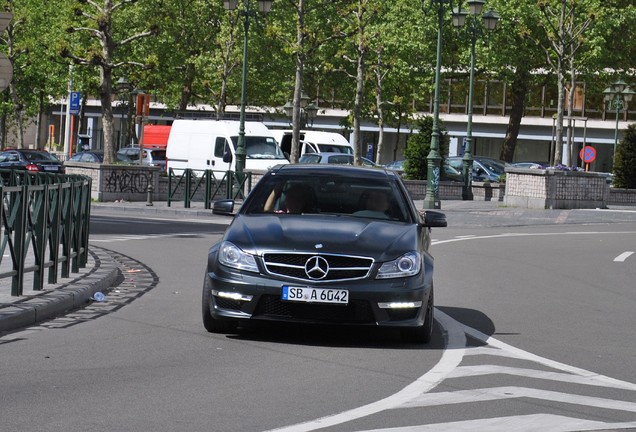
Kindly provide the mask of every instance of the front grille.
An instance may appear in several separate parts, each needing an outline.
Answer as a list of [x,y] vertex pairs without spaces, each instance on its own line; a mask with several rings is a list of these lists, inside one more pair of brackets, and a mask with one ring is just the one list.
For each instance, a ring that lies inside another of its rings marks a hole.
[[[316,282],[327,282],[359,279],[366,278],[373,263],[373,259],[366,257],[361,257],[341,255],[297,253],[266,253],[263,258],[266,269],[269,274]],[[307,261],[318,256],[327,262],[328,268],[327,274],[321,278],[312,278],[308,276],[305,268]]]
[[282,301],[279,297],[271,295],[263,295],[260,300],[253,315],[255,317],[269,317],[278,319],[316,322],[327,323],[359,324],[374,323],[375,319],[370,305],[367,301],[359,300],[355,300],[346,305],[310,304]]

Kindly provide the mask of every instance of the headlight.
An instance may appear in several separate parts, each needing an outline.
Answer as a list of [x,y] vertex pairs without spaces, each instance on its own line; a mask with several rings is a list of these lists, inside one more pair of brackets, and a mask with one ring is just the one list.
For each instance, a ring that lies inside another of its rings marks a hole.
[[396,278],[412,276],[418,274],[421,268],[421,255],[417,252],[412,251],[392,261],[384,263],[380,268],[376,277],[377,279],[392,278]]
[[258,267],[254,258],[252,255],[246,253],[230,242],[222,242],[219,252],[219,262],[223,265],[237,269],[246,271],[259,272]]

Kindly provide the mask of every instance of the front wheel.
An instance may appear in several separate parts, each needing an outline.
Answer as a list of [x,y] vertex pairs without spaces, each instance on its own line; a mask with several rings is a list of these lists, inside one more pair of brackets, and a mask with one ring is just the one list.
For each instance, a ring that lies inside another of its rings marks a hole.
[[231,333],[237,329],[237,323],[233,320],[221,320],[214,318],[211,314],[210,306],[211,302],[211,287],[209,278],[206,274],[204,281],[202,293],[202,318],[204,327],[208,332],[215,333]]
[[402,339],[407,342],[411,343],[428,344],[432,338],[434,314],[434,293],[432,287],[431,290],[426,307],[426,312],[423,325],[418,327],[402,329]]

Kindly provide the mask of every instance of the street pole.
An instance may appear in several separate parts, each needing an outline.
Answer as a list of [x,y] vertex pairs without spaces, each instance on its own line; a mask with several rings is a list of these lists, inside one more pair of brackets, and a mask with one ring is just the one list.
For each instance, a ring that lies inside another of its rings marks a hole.
[[442,31],[444,12],[444,3],[448,0],[431,0],[432,3],[437,3],[438,11],[438,28],[437,47],[435,77],[434,96],[434,110],[431,143],[431,149],[427,157],[427,183],[426,192],[423,203],[424,209],[441,209],[441,204],[439,194],[440,165],[441,157],[439,151],[440,134],[439,129],[440,82],[441,76]]
[[[613,102],[615,106],[616,111],[615,128],[615,132],[613,152],[613,163],[612,167],[614,167],[616,159],[616,153],[618,140],[619,120],[619,113],[621,108],[622,110],[622,100],[618,100],[619,95],[616,95],[616,97]],[[620,105],[620,110],[619,108]]]
[[466,145],[465,151],[463,157],[463,178],[464,182],[463,186],[462,195],[462,200],[473,200],[474,198],[472,190],[472,170],[474,158],[472,152],[472,131],[473,109],[474,80],[475,66],[475,56],[476,36],[476,31],[473,26],[471,29],[471,57],[469,81],[468,110]]
[[69,67],[68,90],[68,96],[66,108],[65,128],[64,139],[64,158],[68,159],[70,154],[71,138],[71,111],[70,107],[71,103],[71,96],[73,85],[72,75],[73,69],[72,63]]
[[[478,36],[483,35],[483,28],[489,31],[495,30],[499,16],[495,11],[491,9],[481,16],[484,25],[478,24],[477,17],[481,14],[485,0],[468,0],[467,2],[471,16],[468,22],[471,46],[470,57],[469,88],[467,114],[467,124],[466,143],[463,158],[463,166],[462,173],[463,179],[462,200],[474,200],[472,189],[472,169],[474,160],[473,153],[473,138],[472,134],[473,112],[474,81],[476,57],[476,43]],[[453,23],[455,27],[459,28],[465,25],[468,13],[462,10],[460,1],[459,7],[453,11]]]
[[245,109],[247,101],[247,73],[248,51],[249,12],[249,0],[244,0],[244,35],[243,54],[241,98],[240,113],[238,140],[236,152],[236,172],[239,182],[242,182],[245,165],[246,156],[245,137]]
[[609,109],[615,109],[616,113],[615,130],[613,157],[613,161],[612,170],[615,165],[618,140],[619,120],[619,115],[622,110],[626,109],[628,104],[636,93],[622,80],[618,80],[605,89],[603,92],[605,96],[604,99],[608,104]]

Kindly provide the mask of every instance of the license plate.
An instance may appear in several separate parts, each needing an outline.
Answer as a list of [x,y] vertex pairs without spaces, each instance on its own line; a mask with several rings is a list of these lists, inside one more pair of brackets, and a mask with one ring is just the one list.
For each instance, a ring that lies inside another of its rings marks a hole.
[[282,286],[282,301],[290,301],[312,303],[348,304],[349,296],[348,290],[338,289],[327,289],[304,287]]
[[60,169],[56,166],[43,166],[44,170],[47,171],[57,171]]

